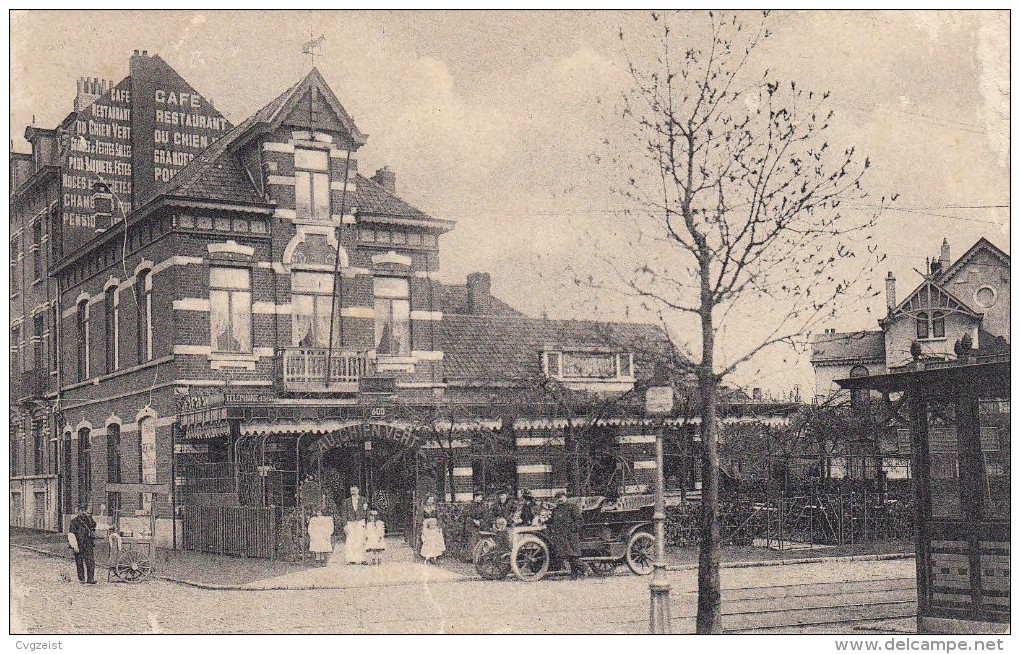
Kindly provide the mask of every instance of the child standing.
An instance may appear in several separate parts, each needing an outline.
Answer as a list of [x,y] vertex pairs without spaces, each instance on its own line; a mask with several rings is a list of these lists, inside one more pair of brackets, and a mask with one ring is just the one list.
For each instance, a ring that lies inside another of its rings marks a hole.
[[366,526],[366,552],[370,565],[377,565],[381,564],[382,553],[386,550],[385,539],[385,523],[378,518],[378,511],[371,510]]

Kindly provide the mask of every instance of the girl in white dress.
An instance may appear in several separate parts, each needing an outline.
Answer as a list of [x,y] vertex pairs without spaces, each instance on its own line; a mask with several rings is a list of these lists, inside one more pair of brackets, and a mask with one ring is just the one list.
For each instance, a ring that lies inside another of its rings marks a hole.
[[333,517],[322,515],[321,511],[316,510],[315,515],[310,519],[308,527],[309,539],[309,549],[313,554],[316,561],[323,565],[325,564],[328,554],[333,552],[333,546],[332,539],[335,527]]
[[429,495],[423,508],[422,532],[421,537],[422,541],[421,554],[427,564],[432,563],[445,552],[446,548],[443,532],[439,523],[437,506],[435,496]]
[[385,537],[385,523],[378,518],[378,511],[372,510],[365,528],[366,536],[366,554],[369,560],[369,565],[378,565],[381,563],[382,553],[386,550]]

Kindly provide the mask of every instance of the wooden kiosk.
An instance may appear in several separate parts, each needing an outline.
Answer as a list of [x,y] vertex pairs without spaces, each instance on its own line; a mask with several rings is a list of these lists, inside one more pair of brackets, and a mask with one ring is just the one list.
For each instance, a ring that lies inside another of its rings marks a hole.
[[969,356],[953,362],[914,362],[905,370],[875,376],[838,380],[843,389],[878,391],[886,395],[901,395],[909,409],[917,518],[916,551],[919,633],[984,633],[1008,631],[1010,612],[1010,365],[1008,355],[981,360]]

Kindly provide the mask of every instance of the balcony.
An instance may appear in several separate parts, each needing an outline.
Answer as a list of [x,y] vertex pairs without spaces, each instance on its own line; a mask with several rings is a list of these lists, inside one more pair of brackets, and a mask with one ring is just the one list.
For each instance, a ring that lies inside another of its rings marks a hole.
[[369,372],[368,356],[364,353],[334,352],[330,355],[329,350],[322,348],[286,348],[277,358],[282,373],[279,378],[282,382],[284,392],[303,393],[356,393],[359,389],[359,380]]

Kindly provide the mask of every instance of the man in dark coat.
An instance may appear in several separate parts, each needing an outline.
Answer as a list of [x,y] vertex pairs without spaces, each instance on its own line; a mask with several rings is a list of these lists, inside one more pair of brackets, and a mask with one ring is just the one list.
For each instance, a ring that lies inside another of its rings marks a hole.
[[510,498],[509,492],[504,489],[499,491],[498,497],[493,510],[493,519],[502,518],[506,521],[508,525],[512,524],[513,517],[515,512],[514,502]]
[[587,565],[580,559],[581,553],[580,541],[582,520],[580,508],[575,504],[567,502],[566,493],[561,491],[555,495],[556,505],[547,523],[550,543],[556,556],[565,561],[569,565],[571,576],[577,578],[584,575]]
[[77,516],[69,522],[69,533],[74,534],[77,544],[77,548],[73,550],[78,579],[81,584],[96,584],[94,577],[95,558],[94,553],[94,531],[97,525],[89,513],[88,507],[81,507]]

